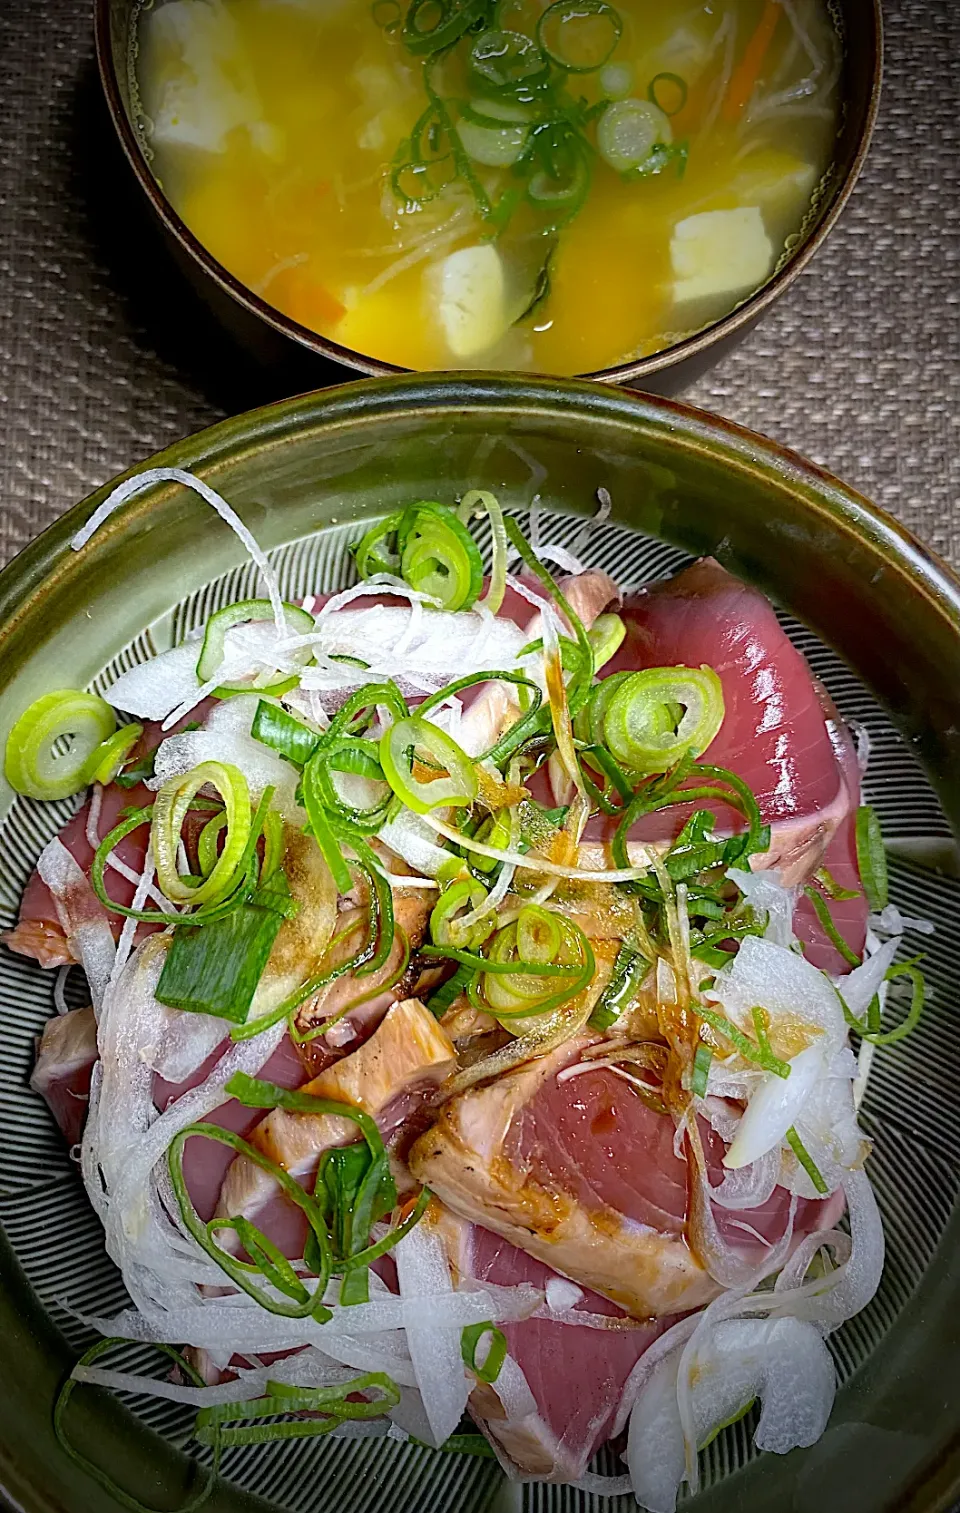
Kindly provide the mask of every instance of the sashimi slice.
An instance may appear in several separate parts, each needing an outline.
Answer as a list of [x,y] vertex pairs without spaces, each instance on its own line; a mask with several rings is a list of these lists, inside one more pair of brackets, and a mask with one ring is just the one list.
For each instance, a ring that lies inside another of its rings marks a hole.
[[[637,1361],[665,1326],[660,1322],[637,1323],[600,1295],[581,1289],[573,1310],[621,1321],[622,1327],[602,1329],[539,1317],[502,1325],[511,1360],[519,1367],[535,1402],[535,1411],[519,1416],[504,1386],[477,1383],[469,1400],[469,1411],[498,1450],[524,1478],[562,1482],[579,1480],[597,1449],[609,1438],[626,1381]],[[551,1283],[571,1292],[557,1273],[487,1229],[463,1222],[447,1212],[440,1226],[454,1273],[461,1285],[472,1279],[509,1287],[528,1282],[550,1295]]]
[[[702,758],[730,770],[751,786],[763,819],[772,829],[771,847],[762,864],[779,867],[787,886],[813,875],[830,841],[855,802],[838,758],[821,694],[807,664],[778,623],[773,607],[761,593],[731,576],[714,560],[704,559],[672,579],[627,598],[620,612],[627,628],[625,641],[603,675],[655,666],[709,666],[717,672],[723,688],[725,712],[722,728]],[[631,840],[673,839],[690,811],[683,805],[643,817],[631,830]],[[725,829],[742,829],[742,819],[728,806],[709,804]],[[604,835],[603,825],[594,823],[594,836]]]
[[[414,1174],[460,1217],[491,1230],[566,1277],[606,1297],[637,1318],[662,1317],[702,1306],[720,1290],[688,1245],[685,1235],[690,1174],[686,1157],[675,1148],[673,1119],[658,1112],[612,1067],[599,1065],[574,1076],[566,1075],[593,1040],[581,1036],[534,1063],[447,1101],[432,1128],[413,1145],[408,1162]],[[782,1238],[788,1221],[789,1195],[780,1188],[763,1208],[730,1216],[748,1222],[757,1235],[748,1234],[721,1215],[717,1221],[726,1242],[751,1259]],[[797,1237],[833,1220],[836,1205],[801,1201],[794,1220]],[[723,1144],[703,1126],[712,1181],[722,1180]]]
[[43,1096],[70,1149],[80,1141],[86,1119],[92,1071],[97,1055],[96,1024],[92,1007],[88,1006],[54,1016],[45,1024],[38,1048],[37,1060],[30,1081],[31,1089]]

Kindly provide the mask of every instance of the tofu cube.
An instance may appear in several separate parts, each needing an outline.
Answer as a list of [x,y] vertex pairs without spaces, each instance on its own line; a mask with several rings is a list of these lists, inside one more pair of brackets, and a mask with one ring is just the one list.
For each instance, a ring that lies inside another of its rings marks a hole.
[[448,255],[439,266],[439,318],[450,352],[458,359],[471,358],[491,348],[502,338],[509,326],[503,266],[499,253],[492,244],[487,243],[459,249]]
[[693,215],[676,224],[671,244],[674,300],[678,303],[747,292],[763,283],[773,268],[774,250],[766,231],[760,208],[753,206],[736,209],[708,211]]

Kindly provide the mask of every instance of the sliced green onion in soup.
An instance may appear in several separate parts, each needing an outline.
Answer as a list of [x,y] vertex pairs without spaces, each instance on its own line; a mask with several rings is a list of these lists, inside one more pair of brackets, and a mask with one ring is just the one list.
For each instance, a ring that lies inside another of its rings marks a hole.
[[619,173],[628,173],[647,161],[658,144],[668,145],[672,144],[672,131],[668,116],[653,102],[629,98],[614,101],[606,107],[598,123],[597,132],[597,144],[600,154],[609,165]]
[[519,124],[479,125],[473,120],[461,119],[458,130],[464,149],[472,160],[484,166],[493,167],[508,167],[519,161],[526,150],[529,139],[529,127]]
[[622,28],[621,14],[604,0],[556,0],[542,14],[537,25],[537,41],[542,51],[559,67],[570,73],[588,73],[599,69],[608,62],[620,39]]
[[482,33],[472,47],[468,66],[475,83],[485,92],[491,89],[510,94],[528,89],[535,81],[541,85],[547,81],[549,70],[548,61],[540,47],[530,38],[521,33],[507,30],[490,30]]

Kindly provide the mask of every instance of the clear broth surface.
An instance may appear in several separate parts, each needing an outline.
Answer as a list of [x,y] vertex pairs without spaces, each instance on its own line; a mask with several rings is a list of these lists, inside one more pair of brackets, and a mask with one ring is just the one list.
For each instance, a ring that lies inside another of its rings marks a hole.
[[[598,56],[616,41],[603,67],[573,74],[551,65],[549,95],[486,92],[469,58],[478,33],[469,34],[437,60],[413,54],[405,42],[399,0],[167,0],[140,14],[137,74],[153,170],[177,211],[202,244],[244,284],[301,324],[363,354],[410,368],[501,367],[564,374],[585,373],[657,352],[720,318],[766,281],[800,231],[831,161],[842,51],[824,0],[723,0],[690,5],[621,0],[613,22],[606,7],[559,18],[569,28],[588,28],[563,43],[565,59]],[[652,96],[655,151],[625,171],[621,140],[610,159],[599,149],[605,112],[619,101],[619,117],[647,126]],[[545,5],[538,0],[501,0],[496,25],[534,40]],[[544,159],[541,121],[559,108],[576,123],[553,158]],[[410,138],[430,105],[429,86],[441,100],[458,141],[432,117],[412,151]],[[520,162],[496,166],[462,154],[479,139],[482,157],[521,153]],[[426,0],[421,15],[450,14],[451,0]],[[570,188],[571,162],[582,177],[567,205],[556,207]]]

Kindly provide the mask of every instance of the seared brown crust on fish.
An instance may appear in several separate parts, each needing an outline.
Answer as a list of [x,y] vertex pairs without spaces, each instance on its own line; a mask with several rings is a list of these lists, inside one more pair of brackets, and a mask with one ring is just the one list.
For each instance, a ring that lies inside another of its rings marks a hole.
[[720,1291],[691,1253],[681,1235],[669,1234],[623,1217],[604,1205],[589,1210],[557,1183],[552,1185],[541,1170],[535,1177],[503,1154],[509,1132],[544,1082],[577,1057],[586,1040],[574,1040],[550,1055],[447,1101],[432,1127],[414,1143],[407,1160],[414,1175],[458,1215],[493,1231],[562,1274],[607,1297],[638,1318],[658,1317],[700,1307]]
[[[350,1055],[342,1058],[300,1089],[304,1093],[353,1105],[377,1119],[389,1113],[391,1104],[401,1116],[403,1095],[438,1085],[455,1065],[455,1050],[445,1031],[418,999],[407,999],[393,1005],[373,1035]],[[323,1150],[355,1141],[358,1128],[353,1121],[337,1116],[298,1114],[275,1108],[250,1132],[249,1142],[294,1177],[311,1174]],[[218,1210],[221,1215],[250,1215],[260,1208],[278,1191],[273,1177],[242,1155],[234,1160],[225,1176]]]

